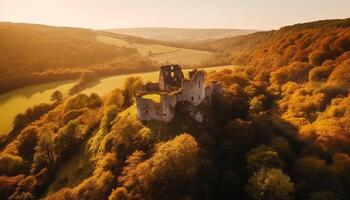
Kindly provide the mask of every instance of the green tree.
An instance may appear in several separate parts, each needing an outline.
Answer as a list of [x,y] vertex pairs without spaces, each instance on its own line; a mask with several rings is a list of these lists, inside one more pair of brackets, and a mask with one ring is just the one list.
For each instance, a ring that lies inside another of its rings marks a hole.
[[263,168],[254,173],[250,179],[249,178],[248,184],[245,188],[247,194],[251,199],[256,200],[288,200],[293,199],[294,188],[294,184],[291,182],[289,177],[282,172],[282,170],[273,168]]

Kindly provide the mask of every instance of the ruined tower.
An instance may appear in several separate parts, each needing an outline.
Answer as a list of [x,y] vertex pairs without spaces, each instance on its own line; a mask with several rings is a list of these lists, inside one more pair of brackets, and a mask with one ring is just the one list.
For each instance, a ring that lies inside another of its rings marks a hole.
[[[221,93],[221,84],[218,82],[211,82],[208,86],[205,81],[205,71],[201,70],[193,70],[189,72],[189,78],[185,80],[185,78],[180,65],[175,65],[161,66],[159,77],[159,83],[148,83],[141,88],[136,98],[137,114],[138,119],[143,120],[152,120],[168,122],[173,118],[176,106],[178,102],[185,101],[190,103],[194,106],[198,106],[206,99],[210,101],[213,94],[217,93]],[[195,118],[199,120],[203,118],[197,113]]]
[[181,82],[184,78],[184,74],[183,74],[181,66],[177,65],[168,65],[166,66],[161,66],[159,77],[159,88],[164,91],[169,91],[173,89],[171,88],[181,87]]

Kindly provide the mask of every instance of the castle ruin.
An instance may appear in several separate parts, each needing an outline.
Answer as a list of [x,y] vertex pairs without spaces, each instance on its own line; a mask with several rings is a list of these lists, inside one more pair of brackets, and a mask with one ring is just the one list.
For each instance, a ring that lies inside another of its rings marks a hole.
[[152,120],[168,122],[173,118],[175,109],[178,102],[185,101],[190,102],[193,106],[197,106],[205,100],[209,100],[210,101],[213,94],[221,93],[221,84],[215,80],[209,84],[206,83],[205,78],[206,73],[202,70],[193,70],[188,73],[188,80],[185,76],[180,65],[168,65],[166,66],[161,66],[159,77],[159,83],[148,83],[142,86],[136,98],[137,112],[137,116],[139,120]]

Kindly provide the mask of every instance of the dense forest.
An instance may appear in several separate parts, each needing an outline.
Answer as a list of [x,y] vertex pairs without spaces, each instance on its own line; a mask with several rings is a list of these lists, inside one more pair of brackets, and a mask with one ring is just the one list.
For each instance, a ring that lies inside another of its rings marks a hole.
[[100,32],[88,29],[75,28],[55,27],[42,25],[9,23],[0,23],[0,47],[2,54],[0,57],[0,92],[7,91],[24,85],[66,79],[78,78],[84,70],[88,69],[94,71],[99,75],[122,73],[126,73],[151,70],[155,70],[155,64],[150,60],[140,55],[135,48],[122,47],[118,47],[101,43],[96,40],[97,35],[109,33]]
[[118,89],[103,97],[93,94],[80,94],[64,98],[57,90],[52,96],[52,104],[37,106],[16,117],[14,122],[16,135],[10,143],[0,146],[0,199],[7,199],[89,199],[130,200],[153,199],[221,199],[286,200],[292,199],[305,200],[350,200],[350,101],[349,91],[350,83],[350,20],[346,19],[316,22],[285,27],[276,31],[254,33],[250,35],[191,44],[216,51],[221,63],[244,64],[244,68],[207,73],[208,81],[217,80],[223,84],[223,93],[200,105],[198,109],[204,114],[203,122],[196,121],[189,114],[193,108],[190,103],[184,102],[178,105],[174,119],[169,124],[154,121],[142,122],[136,119],[134,97],[143,82],[137,77],[129,77],[122,89]]

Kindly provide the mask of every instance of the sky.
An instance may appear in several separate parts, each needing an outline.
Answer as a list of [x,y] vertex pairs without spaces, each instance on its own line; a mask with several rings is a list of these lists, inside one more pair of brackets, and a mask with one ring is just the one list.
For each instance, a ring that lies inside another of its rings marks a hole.
[[96,29],[139,27],[166,27],[189,28],[226,28],[249,29],[267,30],[280,28],[282,26],[311,21],[325,19],[346,18],[350,17],[350,0],[0,0],[0,21],[31,23],[59,26],[81,27]]

